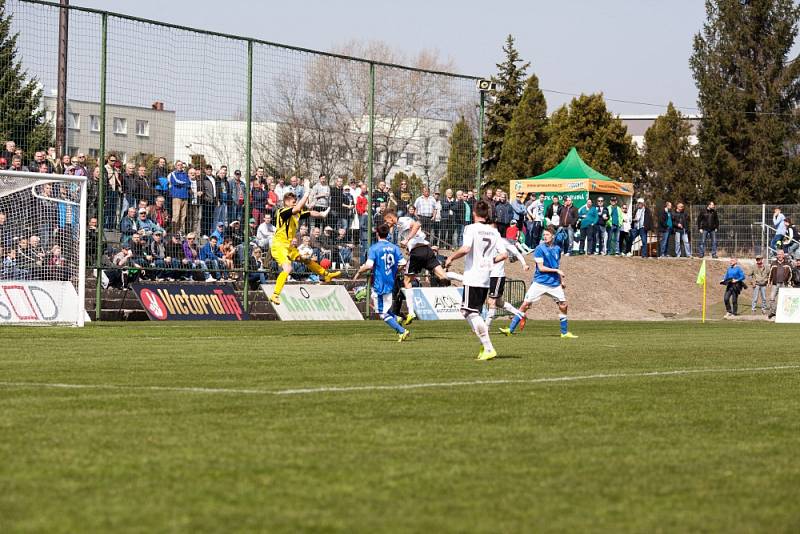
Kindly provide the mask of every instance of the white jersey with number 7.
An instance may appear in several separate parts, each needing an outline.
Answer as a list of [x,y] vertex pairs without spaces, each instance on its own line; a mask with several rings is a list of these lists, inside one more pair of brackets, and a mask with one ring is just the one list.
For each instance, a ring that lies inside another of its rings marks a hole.
[[470,247],[470,252],[466,255],[463,282],[464,286],[479,287],[489,287],[491,271],[493,267],[497,244],[500,239],[499,233],[493,226],[482,223],[474,223],[464,227],[463,244]]

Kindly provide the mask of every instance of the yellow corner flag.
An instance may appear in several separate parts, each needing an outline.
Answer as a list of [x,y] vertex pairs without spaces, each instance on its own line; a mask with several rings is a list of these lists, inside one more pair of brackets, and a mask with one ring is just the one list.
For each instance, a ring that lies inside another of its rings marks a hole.
[[699,285],[704,285],[706,281],[706,261],[704,258],[697,276],[697,281],[695,282]]
[[701,266],[699,270],[696,282],[699,286],[700,284],[703,288],[702,314],[702,322],[705,323],[706,311],[706,261],[707,260],[703,259]]

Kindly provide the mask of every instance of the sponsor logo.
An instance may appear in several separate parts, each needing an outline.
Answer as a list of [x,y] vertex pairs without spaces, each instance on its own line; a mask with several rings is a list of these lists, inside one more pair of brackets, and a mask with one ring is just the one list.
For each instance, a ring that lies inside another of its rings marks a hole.
[[[343,286],[337,286],[295,285],[286,285],[281,294],[282,304],[273,307],[280,320],[288,321],[297,320],[324,320],[328,321],[343,320],[363,320],[361,313]],[[262,289],[266,295],[271,295],[274,290],[274,285],[261,285]]]
[[150,315],[152,317],[159,320],[166,320],[168,315],[167,309],[164,303],[158,295],[150,289],[144,288],[140,293],[140,298],[146,310]]
[[77,314],[77,293],[73,285],[67,282],[44,281],[40,282],[26,281],[8,281],[0,284],[0,323],[74,322]]
[[234,290],[228,286],[201,285],[159,284],[140,283],[133,286],[136,294],[148,315],[153,320],[234,320],[239,321],[248,319],[248,314],[244,311]]
[[344,312],[345,308],[340,302],[336,293],[332,291],[329,295],[312,297],[307,288],[299,287],[300,298],[287,294],[284,301],[290,312]]
[[404,289],[407,299],[414,303],[414,311],[420,320],[454,320],[463,319],[460,310],[462,298],[463,288],[448,287],[446,288],[422,288]]

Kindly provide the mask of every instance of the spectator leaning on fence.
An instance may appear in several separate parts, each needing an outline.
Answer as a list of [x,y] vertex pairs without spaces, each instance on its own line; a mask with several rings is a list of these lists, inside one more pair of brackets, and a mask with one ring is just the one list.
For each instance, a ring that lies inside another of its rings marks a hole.
[[769,270],[765,264],[761,255],[755,256],[755,264],[750,274],[753,285],[753,293],[751,307],[751,313],[755,312],[760,297],[761,307],[762,313],[766,313],[768,305],[766,294],[766,288],[769,278]]
[[773,223],[775,234],[770,243],[770,249],[778,249],[778,243],[782,241],[786,233],[786,227],[784,223],[785,217],[778,206],[773,210]]
[[795,226],[790,217],[785,217],[784,222],[785,230],[785,234],[782,240],[782,248],[790,258],[791,258],[800,245],[797,241],[798,237]]
[[698,228],[700,236],[700,240],[698,248],[700,257],[704,257],[705,253],[705,246],[707,239],[711,239],[711,250],[712,258],[717,258],[717,232],[719,228],[719,219],[715,204],[713,201],[708,203],[707,208],[698,216]]

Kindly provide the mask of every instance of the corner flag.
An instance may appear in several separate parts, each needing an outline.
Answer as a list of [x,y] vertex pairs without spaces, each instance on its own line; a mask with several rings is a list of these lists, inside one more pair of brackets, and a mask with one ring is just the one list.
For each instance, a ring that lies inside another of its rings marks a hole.
[[703,259],[701,266],[699,270],[696,282],[697,284],[702,286],[703,290],[702,313],[702,321],[704,324],[706,315],[706,261],[707,260]]
[[704,285],[706,281],[706,261],[705,258],[702,262],[700,269],[698,273],[696,283],[699,285]]

